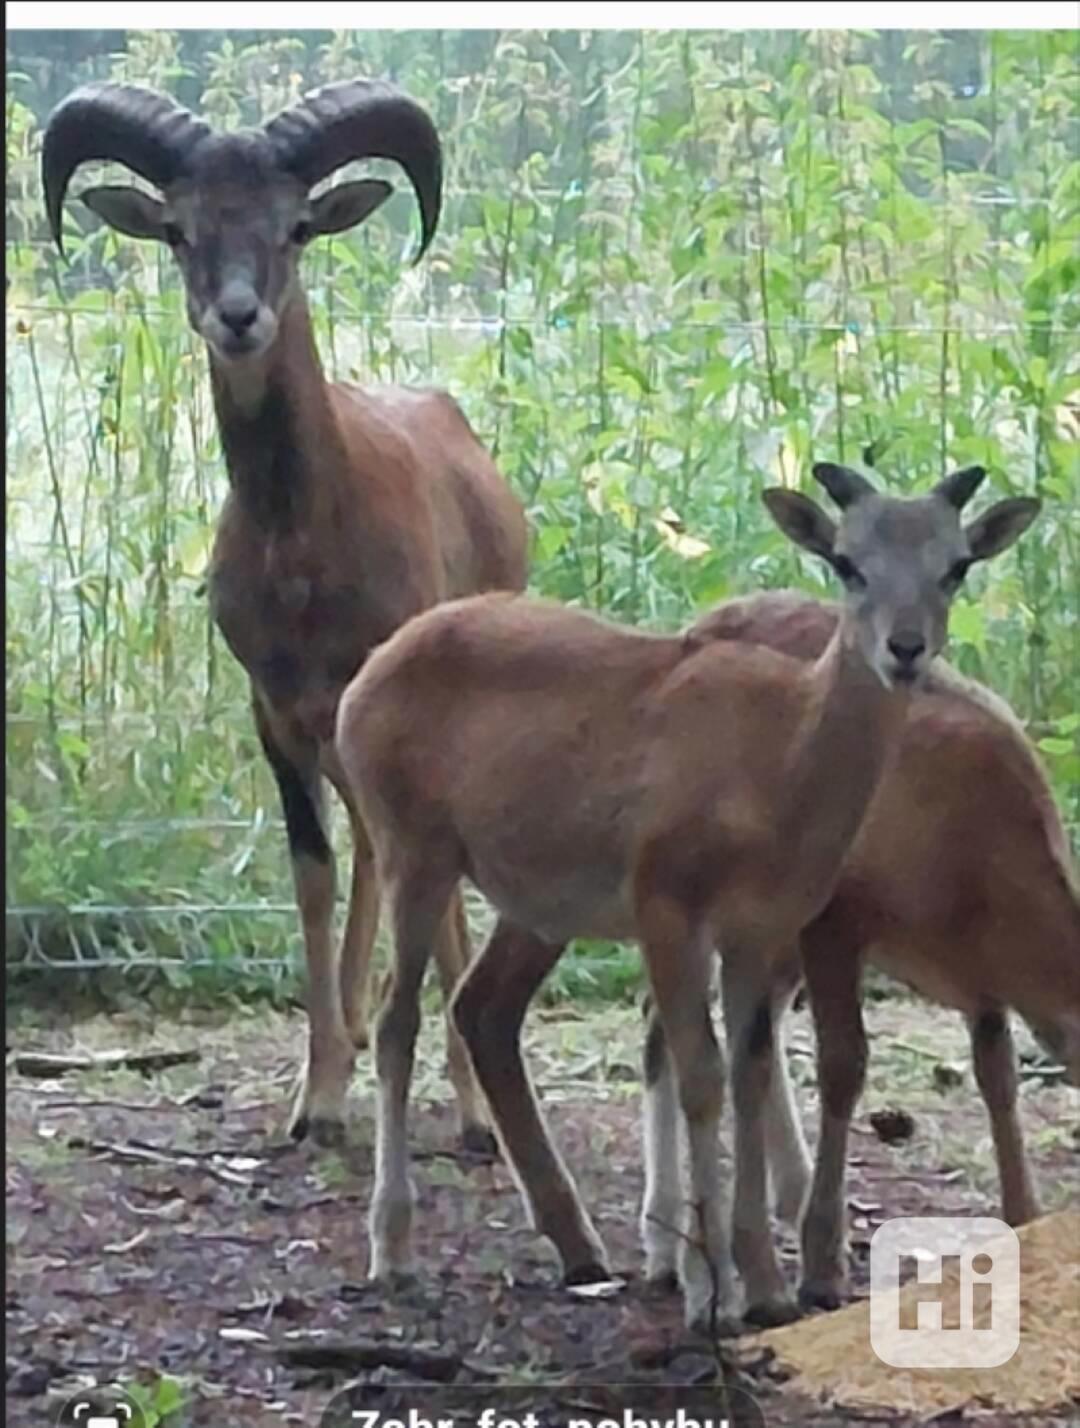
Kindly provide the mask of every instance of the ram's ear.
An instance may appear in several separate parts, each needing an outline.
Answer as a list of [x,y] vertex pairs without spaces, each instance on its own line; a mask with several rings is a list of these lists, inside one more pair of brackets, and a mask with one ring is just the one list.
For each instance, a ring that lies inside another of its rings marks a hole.
[[335,185],[311,203],[310,229],[313,236],[343,232],[360,224],[388,199],[394,190],[391,184],[380,180],[361,180]]
[[163,241],[165,232],[165,206],[160,200],[142,190],[129,186],[102,186],[86,190],[77,197],[112,228],[130,237]]

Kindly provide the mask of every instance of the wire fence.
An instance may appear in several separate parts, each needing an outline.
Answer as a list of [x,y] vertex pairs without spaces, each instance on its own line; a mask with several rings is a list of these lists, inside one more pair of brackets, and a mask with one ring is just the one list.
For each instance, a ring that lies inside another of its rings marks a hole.
[[[804,322],[790,317],[773,321],[704,321],[680,318],[677,322],[653,326],[652,336],[674,331],[718,333],[727,336],[805,334],[820,337],[841,337],[848,332],[856,332],[867,341],[883,335],[900,334],[934,337],[949,336],[971,339],[1016,338],[1018,331],[1016,323],[980,324],[975,322],[945,325],[929,323],[863,323],[841,318],[831,321]],[[558,317],[511,317],[463,315],[447,317],[409,317],[387,312],[350,314],[350,323],[377,328],[392,326],[401,332],[414,331],[474,332],[486,336],[498,335],[502,330],[525,329],[564,331],[571,325]],[[85,321],[117,321],[114,315],[86,312],[68,305],[52,304],[9,303],[7,311],[12,316],[40,313]],[[594,335],[603,329],[636,332],[642,319],[638,314],[592,319],[585,325]],[[1076,338],[1076,328],[1046,324],[1040,328],[1047,337]],[[142,318],[175,318],[173,311],[144,306],[139,310]]]
[[[1077,322],[1080,237],[1080,74],[1069,37],[985,37],[657,35],[524,36],[509,32],[477,41],[451,35],[366,39],[395,47],[392,69],[439,116],[453,164],[440,236],[420,270],[401,267],[412,242],[405,200],[356,235],[319,244],[304,261],[320,350],[334,376],[448,385],[528,506],[536,591],[649,627],[670,628],[724,596],[771,583],[823,589],[817,573],[784,550],[757,512],[762,484],[797,482],[813,451],[872,463],[903,488],[955,461],[987,464],[1000,487],[1042,493],[1049,513],[1025,548],[989,573],[955,620],[957,661],[997,686],[1033,724],[1071,829],[1080,821],[1080,754],[1070,720],[1080,693]],[[299,944],[280,810],[251,726],[243,677],[214,630],[202,590],[210,536],[226,488],[201,349],[186,323],[177,277],[157,252],[97,230],[72,237],[73,266],[59,266],[46,238],[36,169],[44,98],[9,77],[7,226],[8,970],[243,968],[272,975],[296,961]],[[120,72],[168,87],[185,68],[212,96],[261,94],[268,113],[296,86],[265,48],[193,56],[188,38],[130,36]],[[338,49],[296,60],[306,85],[355,71],[356,49],[346,36]],[[71,78],[100,77],[101,61],[84,56]],[[482,936],[488,910],[470,894],[470,921]]]

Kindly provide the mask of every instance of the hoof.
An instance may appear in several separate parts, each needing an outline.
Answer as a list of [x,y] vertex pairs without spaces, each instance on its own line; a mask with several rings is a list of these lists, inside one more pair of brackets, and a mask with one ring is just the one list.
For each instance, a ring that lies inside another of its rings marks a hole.
[[610,1270],[603,1264],[599,1262],[591,1262],[574,1268],[566,1272],[563,1279],[563,1284],[567,1287],[586,1285],[593,1283],[610,1281],[612,1277]]
[[794,1322],[801,1317],[801,1311],[793,1301],[786,1297],[775,1297],[748,1306],[744,1313],[745,1322],[755,1328],[763,1329],[777,1327]]
[[395,1295],[411,1293],[416,1290],[420,1283],[419,1275],[413,1268],[388,1268],[371,1273],[370,1280],[382,1287],[388,1294]]
[[289,1133],[292,1139],[299,1143],[310,1137],[314,1144],[323,1149],[339,1149],[345,1146],[345,1129],[343,1121],[320,1117],[310,1117],[305,1113],[298,1116],[292,1123]]
[[645,1281],[651,1291],[667,1294],[676,1292],[679,1288],[678,1274],[674,1267],[665,1267],[646,1273]]
[[346,1140],[344,1122],[334,1119],[312,1117],[309,1122],[309,1134],[316,1145],[325,1149],[340,1149],[344,1147]]
[[481,1156],[487,1159],[496,1159],[499,1155],[498,1143],[492,1131],[487,1127],[479,1123],[472,1123],[463,1127],[460,1134],[461,1149],[470,1155]]
[[824,1282],[809,1282],[800,1286],[798,1293],[799,1304],[805,1310],[818,1310],[833,1311],[839,1309],[846,1301],[847,1295],[835,1286]]
[[738,1316],[728,1313],[718,1313],[714,1316],[708,1313],[687,1318],[686,1324],[687,1332],[710,1340],[735,1338],[744,1332],[744,1325]]

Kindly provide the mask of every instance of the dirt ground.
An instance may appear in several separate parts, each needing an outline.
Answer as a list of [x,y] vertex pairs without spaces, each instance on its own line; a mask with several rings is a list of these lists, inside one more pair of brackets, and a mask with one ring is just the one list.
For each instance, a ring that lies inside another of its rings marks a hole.
[[[178,1384],[188,1405],[178,1421],[195,1425],[318,1425],[332,1396],[353,1379],[391,1389],[419,1378],[499,1389],[501,1414],[535,1406],[557,1384],[586,1395],[586,1385],[681,1385],[684,1396],[717,1372],[710,1346],[684,1338],[678,1298],[642,1284],[636,1226],[641,1184],[637,1122],[639,1018],[630,1007],[580,1014],[561,1008],[533,1014],[528,1039],[530,1061],[554,1134],[593,1212],[625,1289],[608,1299],[579,1298],[559,1285],[553,1255],[527,1225],[518,1194],[504,1167],[458,1155],[444,1076],[441,1017],[427,1016],[416,1077],[414,1129],[419,1286],[392,1294],[367,1283],[366,1212],[371,1182],[372,1106],[370,1059],[363,1055],[354,1086],[349,1146],[342,1154],[290,1146],[283,1137],[284,1115],[304,1037],[304,1018],[267,1012],[150,1025],[143,1013],[45,1025],[40,1016],[9,1024],[7,1119],[7,1423],[52,1424],[65,1397],[93,1381],[145,1386],[163,1409]],[[971,1077],[964,1029],[959,1017],[900,998],[870,1005],[871,1079],[852,1136],[853,1282],[864,1293],[868,1240],[877,1222],[897,1214],[997,1213],[996,1178],[986,1119]],[[1046,1210],[1080,1204],[1080,1101],[1075,1092],[1031,1074],[1024,1077],[1023,1108],[1029,1148]],[[199,1061],[149,1075],[127,1070],[69,1073],[61,1079],[29,1079],[12,1069],[14,1052],[197,1047]],[[851,1422],[794,1397],[774,1364],[736,1342],[724,1347],[727,1381],[750,1393],[768,1425]],[[811,1032],[802,1011],[791,1023],[791,1061],[808,1130],[815,1115]],[[883,1145],[869,1124],[872,1111],[892,1108],[912,1113],[915,1133],[902,1144]],[[334,1367],[333,1347],[352,1344],[352,1363]],[[795,1245],[783,1235],[782,1250],[794,1278]]]

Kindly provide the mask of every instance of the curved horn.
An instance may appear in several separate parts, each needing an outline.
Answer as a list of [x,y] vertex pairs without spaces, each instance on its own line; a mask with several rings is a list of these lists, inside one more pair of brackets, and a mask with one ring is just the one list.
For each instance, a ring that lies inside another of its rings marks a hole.
[[837,506],[843,509],[867,495],[874,494],[874,487],[859,473],[849,468],[831,463],[816,463],[811,470],[814,478],[824,487]]
[[61,224],[62,205],[69,182],[78,165],[92,159],[116,160],[161,189],[180,174],[193,148],[211,132],[209,126],[169,97],[137,86],[97,82],[75,90],[60,103],[49,118],[43,137],[42,172],[45,201],[52,237],[62,253]]
[[380,81],[357,79],[327,86],[308,95],[304,99],[267,122],[263,129],[276,151],[279,165],[312,186],[351,160],[372,157],[393,160],[403,167],[416,193],[422,217],[422,237],[418,260],[425,252],[435,234],[441,206],[442,173],[441,144],[431,119],[420,105],[390,84]]

